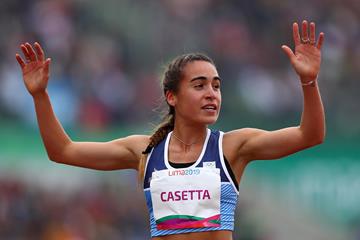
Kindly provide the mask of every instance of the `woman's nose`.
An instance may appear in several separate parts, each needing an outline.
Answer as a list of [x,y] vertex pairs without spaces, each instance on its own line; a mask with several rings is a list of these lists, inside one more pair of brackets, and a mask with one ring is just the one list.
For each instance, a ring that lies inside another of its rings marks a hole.
[[212,99],[216,97],[216,93],[212,86],[208,87],[206,94],[207,99],[208,98],[211,98]]

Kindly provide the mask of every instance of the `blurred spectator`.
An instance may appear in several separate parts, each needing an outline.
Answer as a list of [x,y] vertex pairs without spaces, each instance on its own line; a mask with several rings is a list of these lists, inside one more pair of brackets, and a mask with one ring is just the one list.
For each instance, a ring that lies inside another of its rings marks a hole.
[[[80,189],[68,191],[63,191],[59,189],[50,191],[43,188],[37,185],[26,183],[20,180],[0,178],[0,239],[7,239],[66,240],[117,239],[145,239],[148,235],[146,225],[145,206],[141,197],[141,192],[133,191],[127,191],[125,196],[132,199],[132,205],[122,204],[124,198],[123,194],[125,189],[118,190],[113,186],[104,184],[103,186],[89,186],[85,189]],[[143,205],[143,211],[138,209]]]
[[[135,186],[128,187],[128,183],[120,185],[114,182],[99,181],[95,184],[84,185],[80,188],[65,189],[57,188],[52,189],[43,187],[38,184],[30,183],[19,179],[1,177],[0,182],[0,239],[45,240],[95,240],[99,239],[114,240],[125,239],[138,240],[149,239],[149,234],[145,203],[140,190],[131,190]],[[237,217],[241,223],[241,229],[246,225],[247,231],[242,230],[237,233],[237,240],[260,240],[259,235],[253,228],[253,224],[249,221],[238,211]],[[123,203],[127,199],[131,199],[131,204]]]
[[[319,82],[327,112],[328,124],[341,133],[352,136],[360,134],[359,88],[360,83],[357,79],[360,74],[360,5],[358,0],[311,0],[300,1],[262,0],[230,1],[210,0],[107,1],[61,0],[1,0],[0,6],[0,119],[7,118],[11,121],[19,120],[22,124],[35,125],[33,104],[23,85],[20,71],[15,61],[15,53],[20,52],[19,43],[39,41],[52,59],[49,89],[56,114],[66,127],[80,127],[89,131],[101,131],[113,126],[126,126],[149,122],[149,112],[156,107],[162,94],[158,86],[161,76],[159,69],[172,56],[191,51],[204,51],[214,58],[222,79],[224,120],[230,122],[249,121],[246,116],[251,116],[251,124],[258,119],[270,119],[274,123],[292,120],[302,104],[300,95],[298,80],[280,46],[292,43],[291,23],[303,19],[316,20],[317,30],[325,32],[324,56]],[[66,192],[50,191],[18,179],[0,177],[0,239],[68,240],[95,239],[144,239],[149,236],[145,206],[140,192],[130,192],[128,187],[103,184]],[[266,239],[258,236],[251,223],[241,218],[245,207],[241,207],[236,239]],[[360,239],[358,220],[354,226],[355,239]],[[122,205],[124,191],[133,204]]]
[[[72,126],[83,126],[87,129],[106,130],[110,125],[125,126],[130,124],[147,122],[149,114],[139,114],[139,109],[150,112],[156,105],[156,97],[144,102],[144,95],[162,94],[156,88],[160,77],[159,66],[175,55],[190,51],[204,51],[215,58],[219,70],[224,80],[224,107],[230,112],[236,112],[236,106],[243,105],[244,116],[250,112],[252,117],[261,119],[273,111],[292,119],[300,106],[296,98],[289,98],[296,90],[297,76],[292,73],[285,56],[280,49],[281,44],[291,43],[291,23],[306,18],[317,22],[317,29],[326,33],[322,71],[319,77],[325,103],[332,116],[346,116],[358,111],[351,107],[350,102],[358,102],[359,95],[354,91],[359,85],[355,78],[359,73],[359,47],[355,41],[360,34],[359,25],[360,8],[356,1],[328,0],[325,8],[323,0],[305,4],[299,4],[295,1],[282,2],[277,0],[235,1],[202,0],[198,1],[129,1],[105,2],[73,0],[35,1],[6,0],[0,3],[0,28],[7,34],[0,36],[0,100],[0,114],[9,118],[18,118],[22,121],[33,124],[34,120],[28,96],[21,83],[21,76],[14,61],[14,53],[19,52],[18,45],[24,41],[40,41],[49,55],[53,59],[50,83],[56,111],[63,123]],[[360,132],[360,128],[350,131],[346,131],[349,122],[354,123],[360,121],[360,114],[354,114],[351,120],[338,117],[329,118],[330,122],[345,129],[344,133],[355,134]],[[232,87],[236,83],[240,87]]]

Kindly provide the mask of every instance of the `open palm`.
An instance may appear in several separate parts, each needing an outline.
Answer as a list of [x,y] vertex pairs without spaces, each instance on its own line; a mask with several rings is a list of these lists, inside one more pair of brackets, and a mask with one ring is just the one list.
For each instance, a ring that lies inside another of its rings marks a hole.
[[23,78],[26,87],[30,94],[34,95],[41,92],[44,92],[47,86],[48,81],[49,77],[49,65],[51,60],[49,58],[45,60],[45,56],[40,44],[36,43],[34,44],[34,48],[28,43],[21,45],[21,49],[25,57],[26,61],[24,61],[20,55],[16,53],[16,58],[22,70]]
[[315,23],[310,23],[310,37],[308,31],[309,29],[307,21],[302,21],[302,37],[300,37],[299,28],[298,24],[296,23],[293,24],[293,35],[295,46],[295,53],[287,46],[283,45],[282,48],[288,56],[293,67],[297,73],[300,77],[302,82],[305,83],[313,80],[317,78],[320,69],[321,59],[321,48],[323,44],[324,38],[324,33],[320,33],[319,36],[318,41],[316,41],[315,30]]

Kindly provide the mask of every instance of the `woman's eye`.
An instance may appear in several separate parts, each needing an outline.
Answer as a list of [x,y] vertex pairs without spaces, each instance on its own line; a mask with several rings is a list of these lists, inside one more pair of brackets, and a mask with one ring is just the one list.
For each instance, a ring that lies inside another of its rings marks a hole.
[[214,85],[213,88],[216,89],[220,89],[220,85]]

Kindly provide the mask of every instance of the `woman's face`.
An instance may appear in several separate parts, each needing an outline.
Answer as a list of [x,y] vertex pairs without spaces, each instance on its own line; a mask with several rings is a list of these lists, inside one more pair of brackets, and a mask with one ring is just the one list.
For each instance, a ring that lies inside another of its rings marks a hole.
[[183,71],[183,75],[180,81],[178,92],[174,94],[170,94],[168,97],[168,103],[174,106],[176,114],[176,119],[178,120],[182,119],[193,124],[212,124],[216,122],[220,111],[221,103],[220,80],[215,66],[208,62],[204,61],[195,61],[186,64]]

